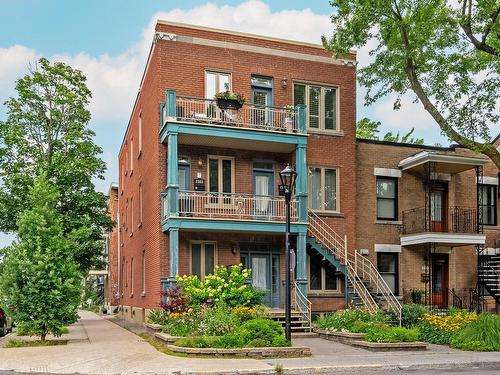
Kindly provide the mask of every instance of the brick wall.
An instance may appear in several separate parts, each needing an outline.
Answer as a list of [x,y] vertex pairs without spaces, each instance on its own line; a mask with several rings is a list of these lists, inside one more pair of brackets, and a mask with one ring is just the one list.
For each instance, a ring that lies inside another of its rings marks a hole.
[[118,218],[118,188],[112,186],[109,191],[108,198],[108,212],[115,224],[111,232],[107,233],[108,249],[108,260],[109,274],[107,288],[108,286],[107,294],[110,305],[114,306],[118,305],[118,252],[118,224],[117,226]]

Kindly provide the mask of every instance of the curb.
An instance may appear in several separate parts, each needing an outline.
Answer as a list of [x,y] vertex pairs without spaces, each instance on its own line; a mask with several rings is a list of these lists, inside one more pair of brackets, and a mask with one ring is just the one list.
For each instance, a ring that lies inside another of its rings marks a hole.
[[[447,363],[449,364],[437,363],[428,363],[420,365],[383,364],[349,365],[343,365],[321,366],[314,367],[310,366],[306,367],[283,367],[282,374],[296,375],[309,374],[316,374],[329,373],[366,370],[379,371],[388,371],[386,370],[399,371],[432,370],[480,369],[496,369],[500,370],[500,361],[491,361],[481,362],[477,362]],[[210,375],[214,374],[235,375],[242,375],[275,374],[278,372],[273,368],[268,369],[256,369],[234,370],[216,370],[199,371],[173,372],[174,374],[183,375]]]

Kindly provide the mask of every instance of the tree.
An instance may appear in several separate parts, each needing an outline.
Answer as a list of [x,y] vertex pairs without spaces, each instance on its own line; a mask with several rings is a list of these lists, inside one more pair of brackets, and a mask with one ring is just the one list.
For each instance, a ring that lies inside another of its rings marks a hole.
[[45,171],[49,179],[54,182],[59,192],[58,211],[62,216],[64,233],[74,239],[73,255],[82,270],[86,270],[97,262],[102,251],[102,233],[111,228],[112,222],[107,213],[107,203],[105,195],[96,191],[92,179],[97,178],[103,179],[105,164],[98,156],[103,150],[92,142],[94,134],[88,127],[90,113],[87,108],[91,94],[85,83],[86,79],[82,73],[63,63],[52,63],[42,58],[35,67],[31,68],[29,73],[16,81],[17,98],[11,98],[5,102],[8,117],[5,122],[0,122],[0,178],[3,182],[0,186],[0,230],[7,232],[15,231],[16,218],[24,208],[26,198],[39,171]]
[[488,156],[500,169],[500,152],[494,147],[489,129],[497,125],[499,120],[500,76],[499,42],[500,30],[499,14],[500,4],[497,0],[484,0],[480,1],[462,0],[460,6],[453,5],[451,0],[391,0],[375,1],[353,0],[336,0],[329,2],[337,9],[332,19],[335,32],[332,38],[323,37],[323,45],[336,55],[347,54],[350,48],[363,46],[374,41],[375,47],[369,51],[375,60],[359,71],[359,82],[368,89],[365,99],[365,104],[370,104],[390,93],[396,93],[395,109],[400,108],[402,96],[411,90],[447,137],[458,144]]
[[[377,133],[379,133],[380,122],[371,120],[365,117],[361,119],[357,122],[356,131],[356,138],[379,140]],[[417,144],[419,145],[424,144],[424,140],[421,138],[415,138],[411,137],[414,131],[414,127],[410,131],[401,137],[398,131],[395,136],[392,132],[387,132],[382,139],[385,141],[402,143]]]
[[40,336],[43,342],[48,333],[61,335],[61,327],[75,322],[77,318],[77,309],[80,297],[81,275],[70,250],[73,245],[64,235],[61,215],[55,209],[59,197],[56,189],[47,180],[45,175],[41,174],[35,181],[26,201],[26,209],[18,218],[18,241],[6,249],[0,279],[0,290],[3,305],[19,327]]

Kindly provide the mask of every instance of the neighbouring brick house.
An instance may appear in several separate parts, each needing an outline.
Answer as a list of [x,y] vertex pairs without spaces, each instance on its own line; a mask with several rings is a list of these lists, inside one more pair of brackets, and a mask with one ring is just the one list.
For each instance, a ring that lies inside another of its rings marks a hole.
[[[271,308],[283,307],[284,253],[284,200],[280,193],[279,171],[288,163],[295,166],[297,177],[295,196],[292,203],[292,246],[295,250],[294,307],[306,316],[311,311],[318,313],[343,308],[346,302],[361,303],[372,309],[376,307],[371,291],[378,290],[388,307],[397,308],[397,300],[384,281],[384,277],[368,261],[375,253],[368,249],[368,257],[358,256],[355,249],[372,248],[374,243],[393,244],[400,238],[396,226],[390,226],[387,239],[368,240],[356,220],[365,213],[372,212],[373,207],[363,208],[360,202],[375,203],[367,194],[375,190],[373,168],[398,168],[398,162],[421,149],[397,151],[402,157],[388,160],[386,165],[369,165],[377,159],[372,155],[364,161],[367,169],[360,171],[363,147],[390,147],[357,142],[355,137],[356,97],[356,54],[334,59],[318,45],[167,22],[158,21],[146,68],[119,154],[118,223],[117,246],[119,303],[123,316],[130,320],[143,321],[148,310],[159,306],[162,290],[174,284],[177,274],[196,274],[202,278],[217,266],[241,263],[253,270],[251,284],[266,291],[264,302]],[[214,94],[226,88],[242,94],[248,99],[240,110],[224,108],[213,100]],[[368,186],[358,177],[371,169],[372,184]],[[365,229],[378,235],[372,216]],[[360,279],[359,271],[364,271],[366,281]]]
[[119,245],[118,230],[119,226],[118,209],[118,184],[112,183],[110,186],[108,193],[108,211],[113,221],[116,223],[110,232],[106,233],[104,237],[105,245],[105,254],[107,257],[107,269],[108,271],[106,288],[104,298],[105,296],[105,307],[110,311],[114,311],[119,303],[118,297],[119,297],[118,291],[119,259],[120,250]]

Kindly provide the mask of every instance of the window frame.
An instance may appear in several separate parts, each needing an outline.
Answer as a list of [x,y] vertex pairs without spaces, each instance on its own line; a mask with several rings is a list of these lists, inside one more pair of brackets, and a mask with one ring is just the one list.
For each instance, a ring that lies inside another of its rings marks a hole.
[[[308,168],[308,193],[309,191],[308,203],[309,209],[315,212],[332,213],[340,213],[340,168],[338,167],[325,166],[309,165]],[[335,191],[335,210],[326,209],[325,198],[325,170],[335,170],[335,184],[336,182]],[[321,173],[320,178],[320,195],[321,199],[320,204],[320,208],[312,208],[312,203],[310,199],[312,199],[312,178],[311,169],[313,168],[319,168]]]
[[142,290],[141,295],[142,297],[146,296],[146,261],[145,250],[142,250],[142,281]]
[[222,174],[223,165],[222,160],[229,160],[231,163],[231,192],[226,194],[235,194],[235,157],[219,155],[207,155],[207,168],[206,191],[210,193],[210,159],[218,159],[218,189],[217,193],[225,193],[222,191],[223,183],[223,172]]
[[131,257],[130,266],[130,297],[133,298],[134,290],[134,259],[135,258]]
[[139,114],[138,119],[138,153],[137,157],[138,159],[141,157],[142,153],[142,114],[142,110]]
[[310,264],[311,264],[310,259],[311,258],[310,254],[307,254],[306,262],[307,276],[307,287],[308,295],[321,294],[334,294],[341,293],[341,277],[335,275],[336,281],[336,289],[326,289],[326,267],[323,265],[321,265],[321,289],[311,289],[310,286],[311,275]]
[[193,276],[193,266],[192,259],[193,261],[192,252],[192,244],[200,244],[200,276],[201,274],[200,280],[203,281],[206,275],[205,262],[205,244],[214,244],[214,268],[213,273],[218,264],[218,254],[217,241],[203,240],[191,240],[189,243],[189,274]]
[[132,176],[134,168],[134,142],[133,138],[131,138],[130,143],[130,176]]
[[219,76],[221,75],[228,76],[229,80],[229,91],[233,90],[232,89],[232,73],[228,72],[224,70],[214,69],[205,69],[204,72],[204,95],[205,99],[209,99],[211,100],[215,99],[213,97],[209,98],[207,97],[208,77],[209,74],[215,74],[216,76],[216,82],[215,93],[225,91],[225,88],[221,88],[219,87],[220,83]]
[[[398,178],[389,176],[376,176],[375,186],[376,208],[376,219],[380,221],[399,221],[399,189]],[[395,185],[394,187],[395,193],[395,198],[386,198],[378,196],[378,188],[377,190],[379,180],[386,180],[393,181]],[[394,214],[392,218],[383,217],[379,217],[378,210],[378,204],[379,200],[389,200],[394,201],[394,210],[393,214]]]
[[143,190],[142,181],[140,181],[139,184],[139,221],[137,225],[138,228],[142,227],[143,221]]
[[[292,103],[295,103],[295,85],[301,85],[305,86],[305,93],[306,119],[306,127],[309,132],[330,133],[337,134],[341,132],[340,121],[340,85],[303,81],[297,80],[293,81],[292,90]],[[326,109],[325,92],[328,89],[333,89],[336,91],[335,110],[335,129],[326,129],[325,126],[326,121],[325,110]],[[310,87],[320,87],[319,111],[320,110],[318,121],[318,128],[310,127]]]
[[[483,214],[480,218],[481,220],[480,225],[487,226],[497,226],[498,224],[498,186],[493,184],[488,184],[484,183],[478,185],[478,190],[481,189],[485,188],[492,189],[492,197],[493,197],[491,205],[485,205],[483,201],[480,208],[478,205],[478,209],[481,209],[481,213]],[[492,207],[494,215],[493,219],[493,223],[484,223],[483,221],[484,215],[484,211],[483,211],[485,207]]]
[[[377,252],[377,267],[376,265],[377,272],[381,275],[386,274],[390,274],[390,275],[394,274],[395,278],[395,289],[396,290],[392,291],[395,296],[398,296],[400,288],[399,287],[399,262],[400,258],[399,256],[400,252]],[[379,267],[381,262],[380,259],[382,255],[386,255],[388,254],[394,256],[395,256],[396,260],[395,261],[395,270],[394,272],[390,272],[380,271]]]

